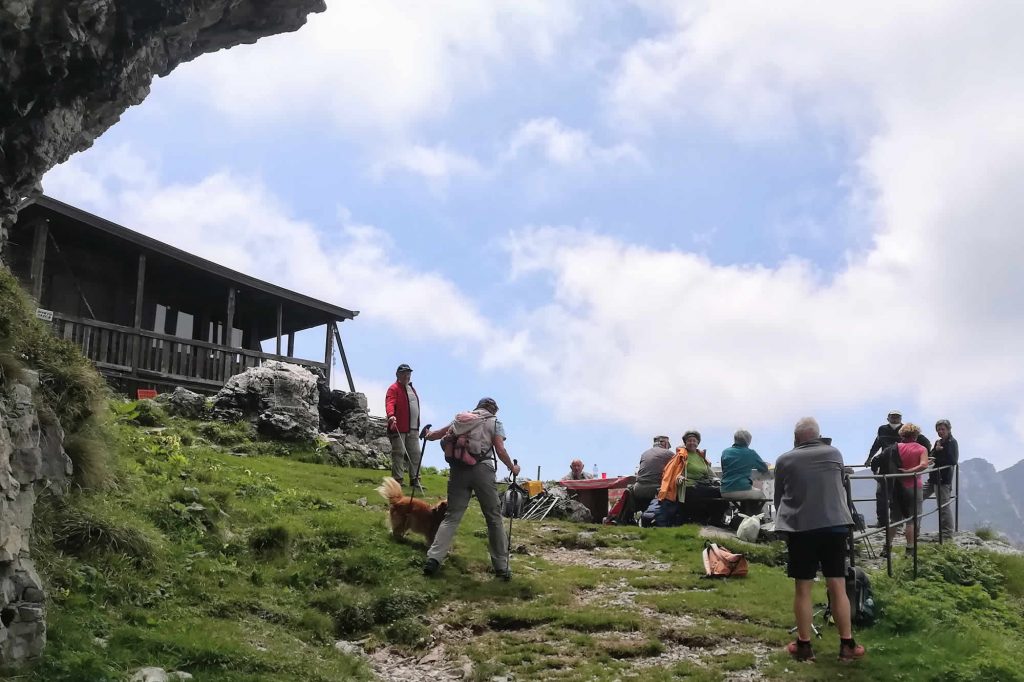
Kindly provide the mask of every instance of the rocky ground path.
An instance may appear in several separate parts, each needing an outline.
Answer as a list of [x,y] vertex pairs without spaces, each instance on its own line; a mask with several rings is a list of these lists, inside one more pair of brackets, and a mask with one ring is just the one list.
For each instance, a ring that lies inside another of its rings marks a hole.
[[[663,633],[687,632],[707,621],[689,616],[663,613],[638,600],[638,596],[666,594],[664,590],[634,588],[620,571],[638,571],[648,574],[666,573],[674,569],[671,563],[640,556],[626,548],[583,548],[543,547],[535,550],[535,555],[557,565],[598,567],[606,570],[607,579],[590,588],[577,590],[574,601],[581,606],[601,606],[629,612],[657,621]],[[363,656],[382,682],[445,682],[475,678],[474,663],[461,651],[481,635],[468,628],[455,628],[447,623],[450,616],[465,605],[456,602],[447,604],[427,617],[427,624],[434,633],[425,653],[411,656],[390,645],[370,651],[363,650],[366,642],[337,642],[338,650]],[[766,664],[771,650],[763,643],[699,636],[664,637],[662,652],[633,659],[629,670],[623,672],[623,679],[641,679],[645,669],[670,666],[685,661],[704,666],[716,658],[729,653],[753,654],[756,662],[751,668],[734,672],[726,679],[739,681],[761,679],[760,669]],[[599,633],[603,641],[619,643],[645,640],[649,634],[633,631],[610,631]],[[548,641],[548,635],[539,626],[515,631],[520,640]],[[492,682],[513,682],[518,677],[509,674],[492,677]]]

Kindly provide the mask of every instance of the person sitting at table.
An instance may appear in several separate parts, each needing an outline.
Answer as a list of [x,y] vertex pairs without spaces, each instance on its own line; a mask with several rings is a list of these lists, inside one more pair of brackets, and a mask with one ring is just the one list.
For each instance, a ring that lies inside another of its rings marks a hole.
[[722,466],[721,496],[724,500],[739,501],[740,511],[748,516],[760,513],[765,499],[764,493],[758,489],[754,489],[751,475],[752,469],[767,474],[769,470],[767,465],[755,451],[749,447],[752,437],[749,431],[742,429],[735,431],[733,445],[723,451],[721,460]]
[[695,430],[689,430],[683,434],[683,445],[677,448],[675,457],[665,466],[658,495],[660,503],[658,525],[669,526],[679,525],[687,520],[720,520],[725,510],[720,501],[721,495],[714,478],[712,468],[705,451],[697,449],[702,436]]
[[636,471],[635,482],[627,487],[624,494],[625,499],[616,518],[617,524],[631,524],[635,522],[636,514],[644,512],[658,495],[662,477],[665,467],[675,454],[671,449],[669,436],[654,436],[652,447],[641,454],[639,464]]
[[585,471],[584,463],[579,459],[574,459],[570,464],[570,472],[561,480],[587,480],[595,477]]

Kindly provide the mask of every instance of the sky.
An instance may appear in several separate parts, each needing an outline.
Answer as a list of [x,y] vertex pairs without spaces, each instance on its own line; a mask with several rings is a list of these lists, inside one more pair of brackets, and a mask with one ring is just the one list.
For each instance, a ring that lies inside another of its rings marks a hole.
[[[530,476],[561,477],[575,457],[609,475],[632,473],[653,435],[666,434],[677,445],[684,431],[695,427],[715,464],[737,428],[750,429],[754,446],[768,462],[792,446],[793,424],[813,415],[851,463],[861,463],[886,412],[895,407],[933,438],[936,419],[950,418],[964,458],[985,457],[1001,470],[1019,460],[1024,431],[1024,234],[1022,230],[1024,159],[1024,4],[1008,2],[669,2],[662,0],[334,1],[301,30],[198,58],[153,83],[150,96],[87,149],[46,174],[43,190],[56,198],[232,268],[361,313],[340,327],[357,386],[378,414],[398,363],[410,363],[427,421],[439,426],[486,394],[497,399],[510,450]],[[311,333],[299,339],[299,351],[315,358],[322,336]],[[427,450],[426,465],[443,463],[437,448]]]

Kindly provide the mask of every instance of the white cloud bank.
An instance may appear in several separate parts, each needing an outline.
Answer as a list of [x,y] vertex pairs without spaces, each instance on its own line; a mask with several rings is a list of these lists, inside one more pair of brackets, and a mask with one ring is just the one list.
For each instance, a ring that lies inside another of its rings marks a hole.
[[554,302],[528,315],[521,325],[529,332],[519,357],[547,398],[566,415],[580,412],[654,425],[682,415],[688,423],[765,425],[784,415],[853,406],[885,398],[913,398],[926,410],[997,409],[975,421],[1017,429],[1014,441],[1024,437],[1018,418],[1024,404],[1024,369],[1019,348],[1024,332],[1024,233],[1020,229],[1024,197],[1017,187],[1024,171],[1024,82],[1024,43],[1015,35],[1024,18],[1024,6],[995,3],[874,3],[845,6],[775,1],[743,4],[707,3],[676,13],[668,4],[659,8],[674,21],[666,34],[638,42],[622,57],[610,81],[606,99],[610,119],[651,135],[700,115],[742,138],[797,133],[803,124],[837,126],[862,143],[854,165],[852,200],[868,202],[872,236],[867,251],[850,255],[841,272],[825,275],[798,261],[775,268],[717,266],[691,254],[650,250],[569,228],[536,227],[515,233],[507,243],[520,276],[539,272],[552,283]]
[[375,0],[329,3],[327,12],[311,16],[306,27],[297,32],[266,38],[251,46],[240,46],[180,68],[173,81],[188,91],[195,91],[234,120],[287,122],[311,113],[324,114],[343,131],[400,138],[413,124],[443,116],[455,99],[491,89],[491,68],[524,60],[543,61],[551,58],[558,43],[575,29],[574,3],[568,0],[499,0],[491,3],[474,0],[443,0],[427,3]]

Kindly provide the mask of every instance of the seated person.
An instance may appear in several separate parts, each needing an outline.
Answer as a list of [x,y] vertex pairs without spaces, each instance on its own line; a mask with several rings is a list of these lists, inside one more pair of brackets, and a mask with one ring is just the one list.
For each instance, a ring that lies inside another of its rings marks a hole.
[[646,510],[652,500],[657,497],[665,467],[675,454],[670,445],[670,439],[666,436],[656,436],[652,446],[641,455],[637,470],[635,483],[631,486],[635,507],[641,511]]
[[670,448],[670,442],[668,436],[654,436],[653,445],[641,455],[639,464],[637,469],[635,482],[626,488],[625,494],[627,499],[620,513],[616,519],[616,523],[623,524],[634,524],[636,514],[644,512],[657,496],[660,487],[662,475],[666,465],[673,457],[675,453]]
[[574,459],[570,464],[570,472],[561,480],[585,480],[592,479],[594,475],[587,473],[584,469],[584,463],[579,459]]
[[720,522],[727,508],[721,501],[721,495],[714,478],[713,471],[704,451],[696,449],[700,442],[700,433],[695,430],[689,430],[683,436],[684,446],[677,448],[675,457],[665,466],[659,491],[661,525],[678,525],[688,520],[703,522]]
[[768,473],[768,466],[760,457],[757,452],[749,447],[752,437],[749,431],[742,429],[735,432],[733,445],[722,452],[722,472],[721,497],[726,500],[741,501],[740,508],[742,513],[749,515],[760,513],[765,496],[761,490],[753,488],[751,471],[755,469],[763,473]]

